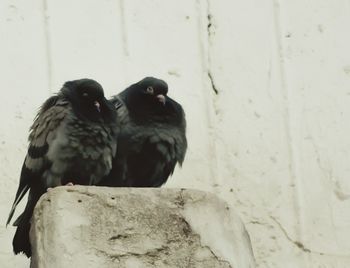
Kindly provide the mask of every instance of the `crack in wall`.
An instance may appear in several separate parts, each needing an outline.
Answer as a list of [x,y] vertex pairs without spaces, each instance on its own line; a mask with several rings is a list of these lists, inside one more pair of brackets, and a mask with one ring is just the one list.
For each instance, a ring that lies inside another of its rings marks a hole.
[[[348,258],[348,256],[344,255],[340,255],[316,251],[306,247],[303,243],[297,240],[295,240],[290,236],[286,230],[278,220],[273,216],[269,215],[269,218],[276,224],[278,228],[283,234],[286,239],[299,249],[304,252],[308,254],[316,254],[322,256],[332,256],[343,258]],[[269,227],[267,228],[272,228],[276,229],[274,224],[271,224],[257,220],[253,220],[246,223],[247,224],[259,225]],[[274,236],[274,240],[276,238],[275,234]]]
[[311,253],[311,250],[305,247],[300,241],[294,240],[292,239],[284,228],[281,224],[275,217],[271,216],[269,217],[277,224],[279,228],[287,239],[287,240],[291,242],[296,246],[303,251],[307,253]]
[[125,56],[129,56],[128,45],[127,41],[126,24],[125,13],[125,9],[124,4],[125,6],[124,0],[120,0],[119,2],[120,14],[121,31],[122,39],[123,51]]
[[[309,136],[308,139],[313,147],[314,148],[314,152],[316,156],[316,161],[319,168],[322,172],[322,174],[325,178],[331,184],[334,195],[341,201],[346,201],[344,200],[350,199],[350,193],[347,193],[343,191],[339,181],[334,174],[331,164],[331,162],[328,157],[323,161],[322,162],[322,157],[317,144],[315,140],[312,136]],[[333,213],[331,209],[331,214]]]
[[[208,13],[210,15],[209,0],[205,1],[196,0],[197,27],[198,39],[198,48],[200,52],[201,74],[201,85],[204,90],[201,94],[205,103],[205,109],[202,110],[205,114],[206,123],[208,127],[209,131],[208,145],[207,147],[212,154],[212,162],[208,169],[210,173],[210,177],[215,183],[220,177],[220,172],[218,160],[217,135],[216,131],[218,122],[216,116],[218,113],[218,106],[214,97],[217,96],[209,86],[210,80],[208,73],[212,74],[210,69],[211,63],[210,55],[211,51],[211,39],[208,34]],[[218,190],[218,187],[215,187],[214,192]],[[210,25],[209,29],[211,29],[212,25]]]
[[281,16],[280,5],[279,0],[272,0],[272,5],[273,13],[275,38],[277,49],[277,55],[279,58],[279,74],[281,78],[280,84],[281,86],[281,94],[285,105],[284,116],[286,139],[289,157],[289,166],[291,182],[295,185],[294,190],[294,198],[293,198],[296,217],[298,220],[296,224],[297,228],[297,235],[299,238],[303,237],[304,229],[304,219],[302,213],[302,197],[300,187],[301,184],[298,172],[297,162],[296,154],[297,148],[293,145],[294,141],[291,112],[290,97],[290,93],[287,85],[286,72],[285,70],[286,68],[283,56],[283,45],[281,25]]
[[218,95],[219,93],[219,91],[215,84],[213,77],[210,71],[208,71],[208,76],[210,80],[212,88],[215,94]]
[[44,35],[45,41],[44,39],[45,44],[46,60],[46,67],[48,83],[48,91],[49,95],[51,95],[53,90],[53,83],[52,85],[53,77],[53,73],[52,68],[53,70],[52,55],[52,48],[50,35],[49,14],[48,5],[47,0],[43,0],[43,15],[44,31]]
[[212,25],[211,18],[212,20],[212,15],[209,13],[208,12],[207,19],[208,17],[208,22],[207,27],[208,33],[210,36],[210,30]]
[[304,252],[310,254],[315,254],[323,256],[323,255],[332,256],[345,257],[349,257],[340,255],[330,254],[322,252],[312,250],[306,247],[302,242],[292,239],[288,233],[279,221],[274,217],[270,215],[270,217],[277,225],[284,235],[286,239],[292,243],[298,248]]
[[228,265],[229,268],[233,268],[232,266],[229,262],[218,257],[209,246],[205,246],[201,245],[202,248],[205,248],[209,250],[214,257],[219,263],[223,263]]
[[219,92],[218,88],[216,85],[214,81],[213,75],[211,69],[211,57],[210,50],[212,39],[213,34],[214,36],[214,29],[212,19],[213,17],[211,13],[210,12],[210,1],[208,0],[207,3],[207,28],[208,48],[208,61],[207,72],[209,79],[210,80],[212,89],[216,96],[217,94],[218,96]]
[[125,12],[125,4],[124,0],[119,0],[119,12],[120,14],[119,19],[121,36],[122,50],[122,57],[124,62],[123,66],[125,67],[123,68],[124,76],[123,74],[126,84],[128,81],[128,64],[129,60],[128,59],[130,55],[129,52],[128,40],[127,33],[127,28]]

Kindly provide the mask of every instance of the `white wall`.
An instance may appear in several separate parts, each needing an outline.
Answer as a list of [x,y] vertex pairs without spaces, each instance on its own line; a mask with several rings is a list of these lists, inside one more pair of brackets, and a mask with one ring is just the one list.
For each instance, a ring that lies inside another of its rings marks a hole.
[[147,75],[163,78],[169,83],[171,96],[182,103],[187,114],[189,149],[183,169],[178,169],[169,183],[168,187],[191,187],[215,192],[235,206],[246,224],[252,240],[256,260],[260,267],[350,267],[350,185],[349,181],[350,131],[349,125],[350,113],[350,2],[346,0],[283,1],[279,0],[127,0],[59,0],[1,0],[0,5],[0,71],[1,75],[0,136],[0,220],[0,267],[26,267],[27,261],[21,256],[12,256],[11,241],[14,229],[4,227],[17,185],[21,166],[26,152],[28,129],[40,104],[67,80],[88,77],[96,79],[104,86],[107,95],[111,95]]

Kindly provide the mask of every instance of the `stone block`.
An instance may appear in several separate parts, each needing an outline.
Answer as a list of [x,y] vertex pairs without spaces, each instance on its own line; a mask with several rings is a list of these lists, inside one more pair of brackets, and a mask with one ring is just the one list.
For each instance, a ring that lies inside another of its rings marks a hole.
[[31,267],[36,268],[84,267],[122,267],[139,268],[156,267],[200,267],[243,268],[254,267],[254,260],[249,237],[241,221],[229,205],[212,194],[196,190],[161,188],[118,188],[77,186],[65,187],[54,188],[42,197],[35,208],[30,236],[33,252]]

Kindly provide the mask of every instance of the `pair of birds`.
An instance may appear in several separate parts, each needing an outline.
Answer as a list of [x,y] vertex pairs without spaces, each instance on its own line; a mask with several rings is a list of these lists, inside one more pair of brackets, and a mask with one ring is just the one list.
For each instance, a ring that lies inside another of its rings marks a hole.
[[117,187],[159,187],[166,182],[169,176],[173,173],[176,163],[182,164],[186,153],[187,143],[185,134],[186,124],[184,112],[181,105],[167,96],[169,86],[162,80],[150,76],[132,85],[110,100],[105,99],[103,89],[99,83],[90,79],[83,79],[66,82],[58,94],[47,99],[40,109],[31,128],[29,138],[29,148],[22,167],[19,185],[11,211],[7,220],[7,224],[11,221],[16,207],[29,190],[28,199],[24,212],[17,218],[13,225],[17,227],[13,240],[13,249],[15,254],[22,252],[31,257],[31,248],[29,238],[30,222],[34,208],[41,195],[45,193],[49,187],[54,187],[67,184],[95,185]]

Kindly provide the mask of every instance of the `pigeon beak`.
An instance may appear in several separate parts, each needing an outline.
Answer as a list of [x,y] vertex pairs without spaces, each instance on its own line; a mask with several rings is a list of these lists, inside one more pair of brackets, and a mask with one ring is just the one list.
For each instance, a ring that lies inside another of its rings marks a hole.
[[94,101],[94,105],[96,108],[99,113],[101,111],[100,107],[100,103],[98,101]]
[[159,102],[161,102],[164,106],[166,102],[165,96],[161,94],[160,94],[156,96]]

